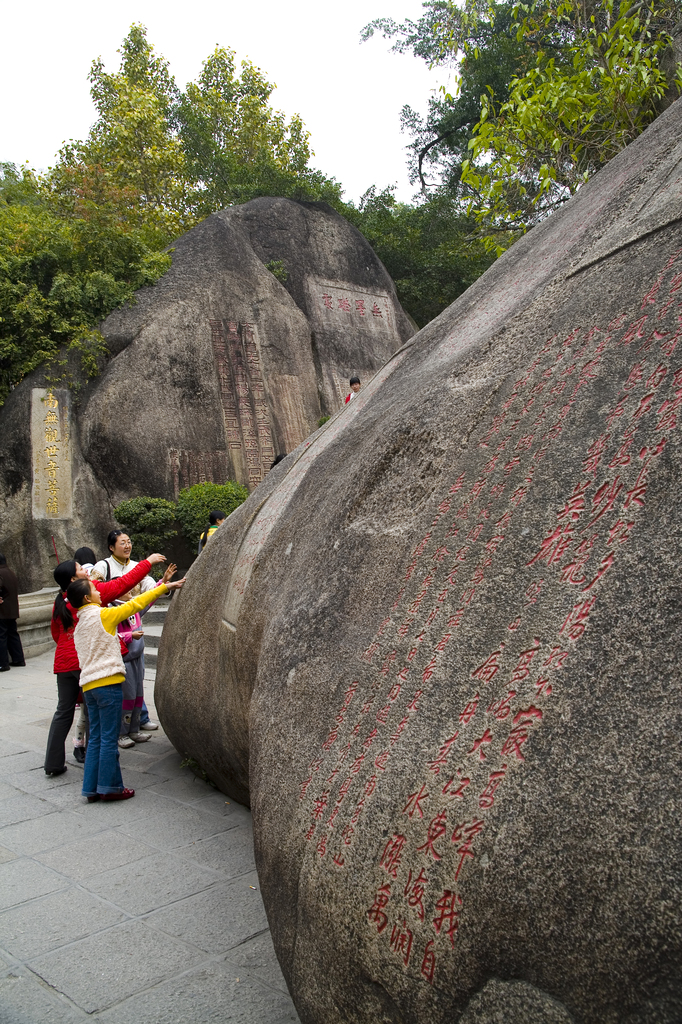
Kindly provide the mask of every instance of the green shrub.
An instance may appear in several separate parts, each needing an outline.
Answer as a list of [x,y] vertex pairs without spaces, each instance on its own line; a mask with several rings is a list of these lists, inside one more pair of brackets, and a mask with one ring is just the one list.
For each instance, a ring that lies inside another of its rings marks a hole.
[[202,483],[180,491],[176,511],[176,518],[180,522],[183,536],[192,549],[196,550],[199,538],[208,525],[210,512],[214,510],[222,510],[227,517],[248,498],[248,488],[230,480],[226,484]]
[[318,421],[318,428],[322,427],[330,418],[330,416],[326,415],[321,417]]
[[162,551],[165,543],[176,535],[177,531],[174,526],[177,516],[177,509],[174,502],[162,498],[138,497],[121,503],[114,509],[114,515],[128,533],[133,544],[132,557],[139,560],[156,551]]

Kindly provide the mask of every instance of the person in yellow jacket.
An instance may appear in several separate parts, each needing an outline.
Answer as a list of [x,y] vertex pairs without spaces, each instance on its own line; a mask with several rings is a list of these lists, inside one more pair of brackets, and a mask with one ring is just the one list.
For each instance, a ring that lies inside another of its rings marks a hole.
[[89,802],[127,799],[134,796],[134,790],[124,788],[119,762],[118,739],[122,708],[122,684],[126,676],[117,635],[117,625],[126,618],[142,610],[163,594],[182,587],[184,580],[160,585],[119,606],[102,608],[100,592],[88,579],[78,579],[68,585],[67,597],[70,604],[79,612],[77,625],[74,632],[74,642],[81,670],[80,683],[88,709],[90,724],[90,736],[84,768],[83,794]]

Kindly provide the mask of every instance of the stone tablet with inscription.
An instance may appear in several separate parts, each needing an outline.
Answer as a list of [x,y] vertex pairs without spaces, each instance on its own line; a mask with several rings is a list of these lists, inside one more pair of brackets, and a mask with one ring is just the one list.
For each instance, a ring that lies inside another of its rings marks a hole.
[[676,103],[557,214],[533,230],[445,313],[417,335],[309,445],[287,460],[215,536],[210,561],[200,558],[169,614],[158,668],[157,705],[173,741],[229,792],[252,803],[259,878],[277,953],[303,1024],[546,1024],[672,1024],[682,1019],[682,785],[680,661],[682,638],[682,526],[682,101]]

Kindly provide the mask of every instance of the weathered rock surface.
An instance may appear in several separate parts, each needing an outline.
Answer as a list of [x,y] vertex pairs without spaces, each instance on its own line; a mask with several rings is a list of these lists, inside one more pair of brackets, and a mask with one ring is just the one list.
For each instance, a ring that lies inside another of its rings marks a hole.
[[[283,199],[261,199],[211,216],[175,243],[172,268],[157,284],[138,293],[137,305],[113,313],[101,328],[113,356],[99,378],[84,388],[58,444],[70,446],[75,501],[66,511],[64,500],[37,522],[31,514],[31,390],[44,385],[44,378],[34,375],[13,392],[0,414],[4,453],[1,471],[7,497],[0,513],[0,538],[26,589],[40,587],[50,575],[51,533],[55,535],[59,550],[70,553],[85,541],[99,552],[112,523],[112,508],[122,500],[139,494],[175,498],[179,489],[204,480],[219,482],[234,478],[252,488],[263,480],[275,456],[293,450],[315,429],[320,417],[339,410],[348,391],[348,377],[355,373],[367,380],[415,331],[399,304],[390,277],[360,233],[325,204],[305,204]],[[283,285],[266,266],[271,263],[287,276]],[[72,480],[60,482],[63,499]]]
[[399,352],[356,399],[279,466],[214,538],[170,612],[160,654],[156,699],[165,728],[230,794],[252,802],[261,887],[280,960],[303,1024],[492,1024],[496,1021],[671,1024],[682,1018],[680,651],[682,624],[680,492],[682,449],[682,107],[680,100],[557,214],[531,232],[449,309]]

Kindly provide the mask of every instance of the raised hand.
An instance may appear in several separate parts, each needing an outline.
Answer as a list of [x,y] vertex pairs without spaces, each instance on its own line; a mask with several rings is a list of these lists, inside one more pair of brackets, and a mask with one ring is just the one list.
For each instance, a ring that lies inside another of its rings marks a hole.
[[162,578],[161,582],[168,584],[169,581],[177,570],[177,565],[174,563],[170,563],[167,568]]
[[148,556],[148,560],[152,565],[157,564],[161,562],[165,562],[167,560],[165,556],[159,553],[155,553]]

